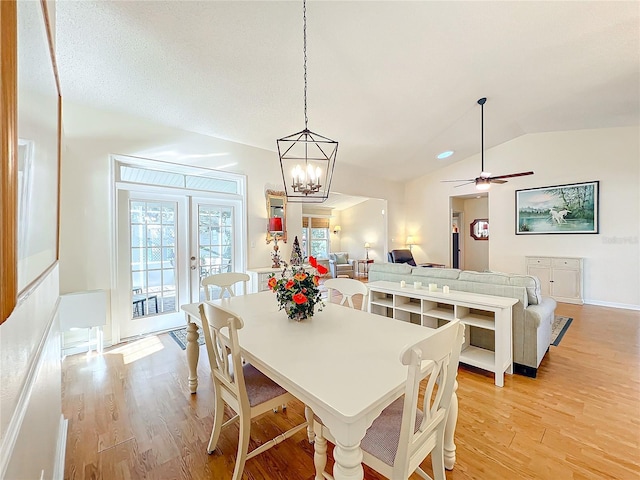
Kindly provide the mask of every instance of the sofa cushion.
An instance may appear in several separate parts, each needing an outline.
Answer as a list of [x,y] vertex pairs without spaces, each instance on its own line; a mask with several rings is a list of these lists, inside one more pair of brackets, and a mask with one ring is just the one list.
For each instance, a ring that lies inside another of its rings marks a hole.
[[348,260],[348,254],[343,252],[340,252],[335,254],[335,260],[336,264],[340,265],[341,264],[345,264],[349,263]]
[[457,269],[441,268],[431,268],[419,267],[413,269],[411,273],[413,277],[424,277],[444,279],[458,279],[460,274],[461,270]]
[[493,273],[489,273],[470,271],[462,271],[459,276],[458,279],[462,281],[475,282],[479,282],[491,284],[496,285],[510,285],[510,275],[505,274]]
[[525,288],[527,293],[528,301],[529,305],[536,305],[541,304],[542,300],[541,287],[540,281],[537,277],[528,275],[510,275],[510,285],[515,286],[520,286]]
[[369,269],[369,273],[373,272],[390,273],[402,275],[412,275],[412,267],[405,263],[404,264],[384,263],[372,263]]

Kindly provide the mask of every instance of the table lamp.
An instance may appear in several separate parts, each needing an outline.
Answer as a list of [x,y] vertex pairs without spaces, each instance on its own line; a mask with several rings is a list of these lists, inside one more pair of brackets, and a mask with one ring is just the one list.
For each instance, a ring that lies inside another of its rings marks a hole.
[[366,259],[368,260],[369,258],[368,253],[369,255],[370,244],[367,242],[365,242],[364,247],[366,251]]
[[415,243],[413,236],[409,235],[406,240],[406,244],[409,248],[410,252],[412,249],[412,247]]

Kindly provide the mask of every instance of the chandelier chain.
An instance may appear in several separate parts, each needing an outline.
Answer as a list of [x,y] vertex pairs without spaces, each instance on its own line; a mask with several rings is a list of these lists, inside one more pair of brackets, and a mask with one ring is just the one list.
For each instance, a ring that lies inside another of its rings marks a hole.
[[308,125],[307,106],[307,47],[306,24],[306,0],[303,0],[303,46],[304,68],[304,107],[305,127],[305,131]]

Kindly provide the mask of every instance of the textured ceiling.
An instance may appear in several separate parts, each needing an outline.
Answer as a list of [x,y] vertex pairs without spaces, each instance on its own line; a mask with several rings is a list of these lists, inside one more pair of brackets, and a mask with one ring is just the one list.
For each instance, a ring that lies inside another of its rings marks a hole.
[[[311,130],[339,141],[338,161],[381,172],[390,179],[401,181],[438,169],[445,162],[434,159],[437,153],[450,148],[457,153],[446,162],[458,161],[480,151],[480,108],[475,101],[485,95],[485,147],[496,145],[527,133],[636,125],[640,124],[640,3],[635,1],[513,2],[373,2],[310,1],[307,6],[308,64],[308,117]],[[57,6],[57,55],[63,97],[74,102],[129,113],[175,127],[276,151],[276,139],[303,129],[302,2],[240,1],[58,1]]]

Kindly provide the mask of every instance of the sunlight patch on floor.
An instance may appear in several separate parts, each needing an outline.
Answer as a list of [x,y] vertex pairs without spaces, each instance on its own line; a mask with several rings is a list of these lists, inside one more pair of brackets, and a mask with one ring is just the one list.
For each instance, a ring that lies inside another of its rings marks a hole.
[[121,354],[123,357],[123,361],[125,365],[162,350],[164,347],[162,343],[158,337],[154,335],[135,341],[126,344],[111,350],[106,354]]

